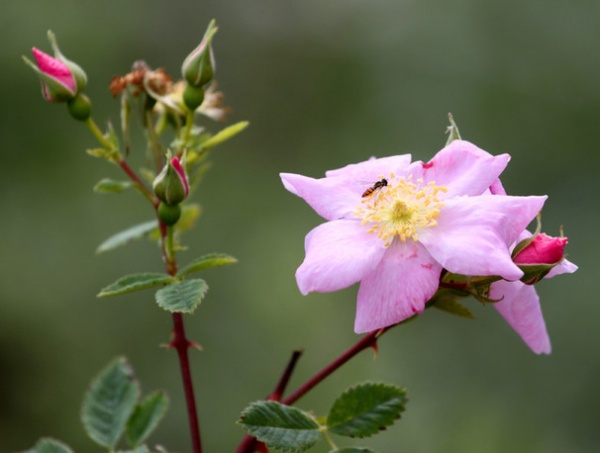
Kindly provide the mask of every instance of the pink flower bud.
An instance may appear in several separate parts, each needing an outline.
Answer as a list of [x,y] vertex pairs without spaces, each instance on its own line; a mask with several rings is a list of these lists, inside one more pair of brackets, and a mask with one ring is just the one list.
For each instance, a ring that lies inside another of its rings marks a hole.
[[32,52],[37,62],[37,66],[27,60],[25,60],[39,75],[42,85],[42,93],[44,98],[50,102],[65,102],[75,97],[77,93],[77,84],[73,74],[66,64],[55,58],[33,47]]
[[534,237],[530,243],[514,257],[514,263],[525,265],[546,264],[555,264],[561,261],[564,256],[564,248],[568,241],[567,237],[550,237],[542,232]]

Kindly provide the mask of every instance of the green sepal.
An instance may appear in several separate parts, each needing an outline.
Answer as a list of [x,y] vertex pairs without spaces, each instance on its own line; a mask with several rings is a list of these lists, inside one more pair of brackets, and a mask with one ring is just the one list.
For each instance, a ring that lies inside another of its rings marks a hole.
[[294,407],[284,405],[275,401],[259,401],[252,404],[244,410],[238,423],[242,425],[247,432],[269,447],[281,450],[285,452],[301,452],[313,446],[321,437],[319,426],[310,415]]
[[195,260],[180,270],[177,274],[178,277],[183,277],[191,273],[201,271],[212,268],[237,263],[237,259],[229,255],[218,253],[203,255],[203,256]]
[[404,410],[407,399],[405,390],[399,387],[378,383],[365,383],[349,389],[342,394],[333,404],[327,418],[327,426],[329,431],[339,435],[353,437],[367,437],[375,434],[393,424]]
[[126,429],[126,435],[128,444],[133,447],[138,447],[156,428],[168,409],[169,401],[165,392],[161,391],[156,391],[144,398],[135,408],[133,413],[128,421]]
[[190,279],[170,285],[157,291],[155,297],[156,301],[159,306],[167,311],[174,313],[193,313],[201,302],[208,289],[207,283],[201,279]]
[[92,149],[87,149],[86,152],[89,155],[93,157],[104,159],[108,161],[114,162],[116,156],[115,151],[111,149],[111,150],[103,148],[94,148]]
[[467,318],[474,319],[474,316],[471,311],[458,301],[458,295],[450,290],[441,289],[437,291],[431,301],[432,306],[448,313]]
[[344,448],[333,450],[332,450],[328,453],[378,453],[373,450],[368,448],[360,447],[344,447]]
[[109,178],[103,178],[93,188],[94,192],[103,194],[108,193],[119,193],[133,186],[133,183],[130,181],[119,181],[113,180]]
[[114,450],[125,430],[127,422],[133,412],[140,394],[139,384],[135,379],[133,369],[124,357],[118,357],[93,380],[85,396],[81,412],[81,417],[84,428],[89,437],[101,446]]
[[105,287],[98,293],[97,297],[105,297],[118,295],[150,288],[154,287],[174,284],[178,279],[163,273],[141,273],[128,275],[119,279],[113,283]]
[[158,231],[158,224],[157,220],[151,220],[134,226],[113,235],[108,238],[100,244],[96,250],[96,253],[102,253],[125,245],[133,241],[149,235],[154,231]]
[[451,113],[450,114],[449,112],[448,117],[450,124],[447,128],[446,132],[448,135],[448,140],[447,138],[446,146],[448,146],[452,141],[457,140],[461,140],[461,136],[458,128]]
[[34,447],[21,453],[73,453],[73,450],[68,446],[62,442],[52,438],[41,438],[35,445]]

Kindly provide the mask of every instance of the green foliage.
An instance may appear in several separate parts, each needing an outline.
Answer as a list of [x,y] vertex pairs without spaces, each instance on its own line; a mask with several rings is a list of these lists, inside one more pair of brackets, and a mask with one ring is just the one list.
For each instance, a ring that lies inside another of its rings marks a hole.
[[167,411],[169,402],[166,394],[161,391],[156,391],[145,398],[136,406],[127,424],[127,441],[131,446],[136,447],[140,445],[152,432],[158,425],[160,421]]
[[242,413],[239,422],[246,430],[250,434],[265,443],[268,447],[291,452],[301,452],[313,446],[321,436],[319,426],[310,415],[294,407],[284,405],[274,401],[260,401],[252,404]]
[[110,237],[100,244],[95,253],[101,253],[112,250],[125,245],[133,241],[149,235],[154,231],[159,229],[157,220],[152,220],[147,222],[133,226]]
[[94,186],[93,190],[98,193],[119,193],[133,186],[133,183],[130,181],[118,181],[108,178],[103,178]]
[[57,440],[50,438],[41,438],[36,444],[33,448],[28,450],[22,453],[73,453],[73,450],[65,444]]
[[111,284],[105,287],[98,293],[97,297],[103,297],[119,295],[127,293],[141,290],[158,286],[162,286],[172,284],[177,281],[175,278],[163,273],[142,273],[140,274],[134,274],[123,277]]
[[157,304],[162,308],[170,312],[187,313],[193,313],[201,301],[208,289],[207,283],[201,279],[191,279],[170,285],[157,291],[155,296]]
[[[312,447],[323,433],[329,432],[348,437],[368,437],[380,432],[400,418],[400,414],[404,411],[407,400],[405,390],[399,387],[378,383],[363,383],[347,390],[334,402],[326,418],[317,418],[296,408],[273,401],[262,401],[251,404],[241,415],[239,422],[249,434],[273,448],[285,451],[300,452]],[[329,453],[374,453],[374,451],[363,447],[350,447],[339,449],[329,442],[335,449]]]
[[140,394],[139,384],[134,377],[133,370],[124,357],[120,357],[115,360],[94,379],[84,399],[81,415],[83,425],[90,438],[103,447],[114,449],[125,430],[129,418],[133,412]]
[[407,400],[405,390],[398,387],[375,383],[365,383],[352,388],[344,392],[334,403],[327,417],[327,426],[330,431],[336,434],[352,437],[368,437],[380,431],[393,424],[404,410]]
[[115,453],[151,453],[147,446],[143,445],[139,447],[138,447],[133,450],[120,450]]
[[237,259],[229,255],[218,253],[213,253],[211,254],[203,255],[180,270],[177,274],[178,277],[183,277],[191,273],[225,265],[237,263]]
[[231,138],[241,132],[249,125],[249,121],[241,121],[225,128],[218,132],[210,138],[202,143],[202,148],[205,149],[211,148]]
[[471,311],[460,302],[458,301],[458,297],[453,291],[439,290],[432,299],[432,306],[446,312],[462,317],[473,319],[475,318]]

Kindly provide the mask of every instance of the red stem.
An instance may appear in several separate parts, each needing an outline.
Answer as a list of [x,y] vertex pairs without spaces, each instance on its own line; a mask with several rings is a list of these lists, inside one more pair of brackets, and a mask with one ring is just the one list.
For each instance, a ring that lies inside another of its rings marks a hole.
[[[373,348],[377,351],[377,340],[382,334],[394,326],[390,326],[369,333],[363,337],[356,343],[337,358],[312,377],[290,395],[281,401],[283,404],[290,405],[295,402],[339,368],[359,353],[368,348]],[[246,435],[236,449],[236,453],[252,453],[257,450],[260,444],[253,436]],[[284,374],[288,380],[291,374],[291,370],[288,364],[288,368]],[[274,392],[268,399],[275,400],[279,400],[271,397],[276,393]]]
[[290,405],[294,403],[327,377],[355,356],[362,351],[368,348],[377,348],[377,339],[387,330],[392,326],[371,332],[363,337],[355,344],[328,365],[318,372],[290,395],[282,401],[283,404]]
[[[173,313],[172,317],[174,325],[173,332],[173,339],[169,345],[177,351],[179,359],[182,379],[186,401],[192,444],[194,453],[202,453],[200,430],[191,372],[189,362],[188,351],[189,347],[197,345],[186,338],[183,317],[181,313]],[[144,195],[153,205],[156,210],[161,202],[137,175],[124,159],[119,159],[118,164],[122,169],[139,188]],[[166,244],[168,231],[166,225],[158,219],[159,227],[161,235],[163,256],[167,272],[172,276],[175,276],[177,272],[177,264],[174,258],[170,259]]]
[[196,404],[188,354],[188,349],[192,344],[185,336],[183,317],[181,313],[173,313],[172,316],[174,324],[174,337],[170,344],[171,347],[175,348],[178,354],[187,408],[189,424],[193,449],[193,453],[201,453],[202,451],[199,423],[197,412]]

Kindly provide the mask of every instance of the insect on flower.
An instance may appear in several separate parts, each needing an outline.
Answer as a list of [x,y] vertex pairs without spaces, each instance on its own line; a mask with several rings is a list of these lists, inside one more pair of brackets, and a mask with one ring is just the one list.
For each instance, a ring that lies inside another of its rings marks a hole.
[[388,185],[388,183],[387,179],[382,179],[378,181],[373,185],[363,192],[362,196],[363,198],[367,197],[373,194],[375,191],[380,189]]

